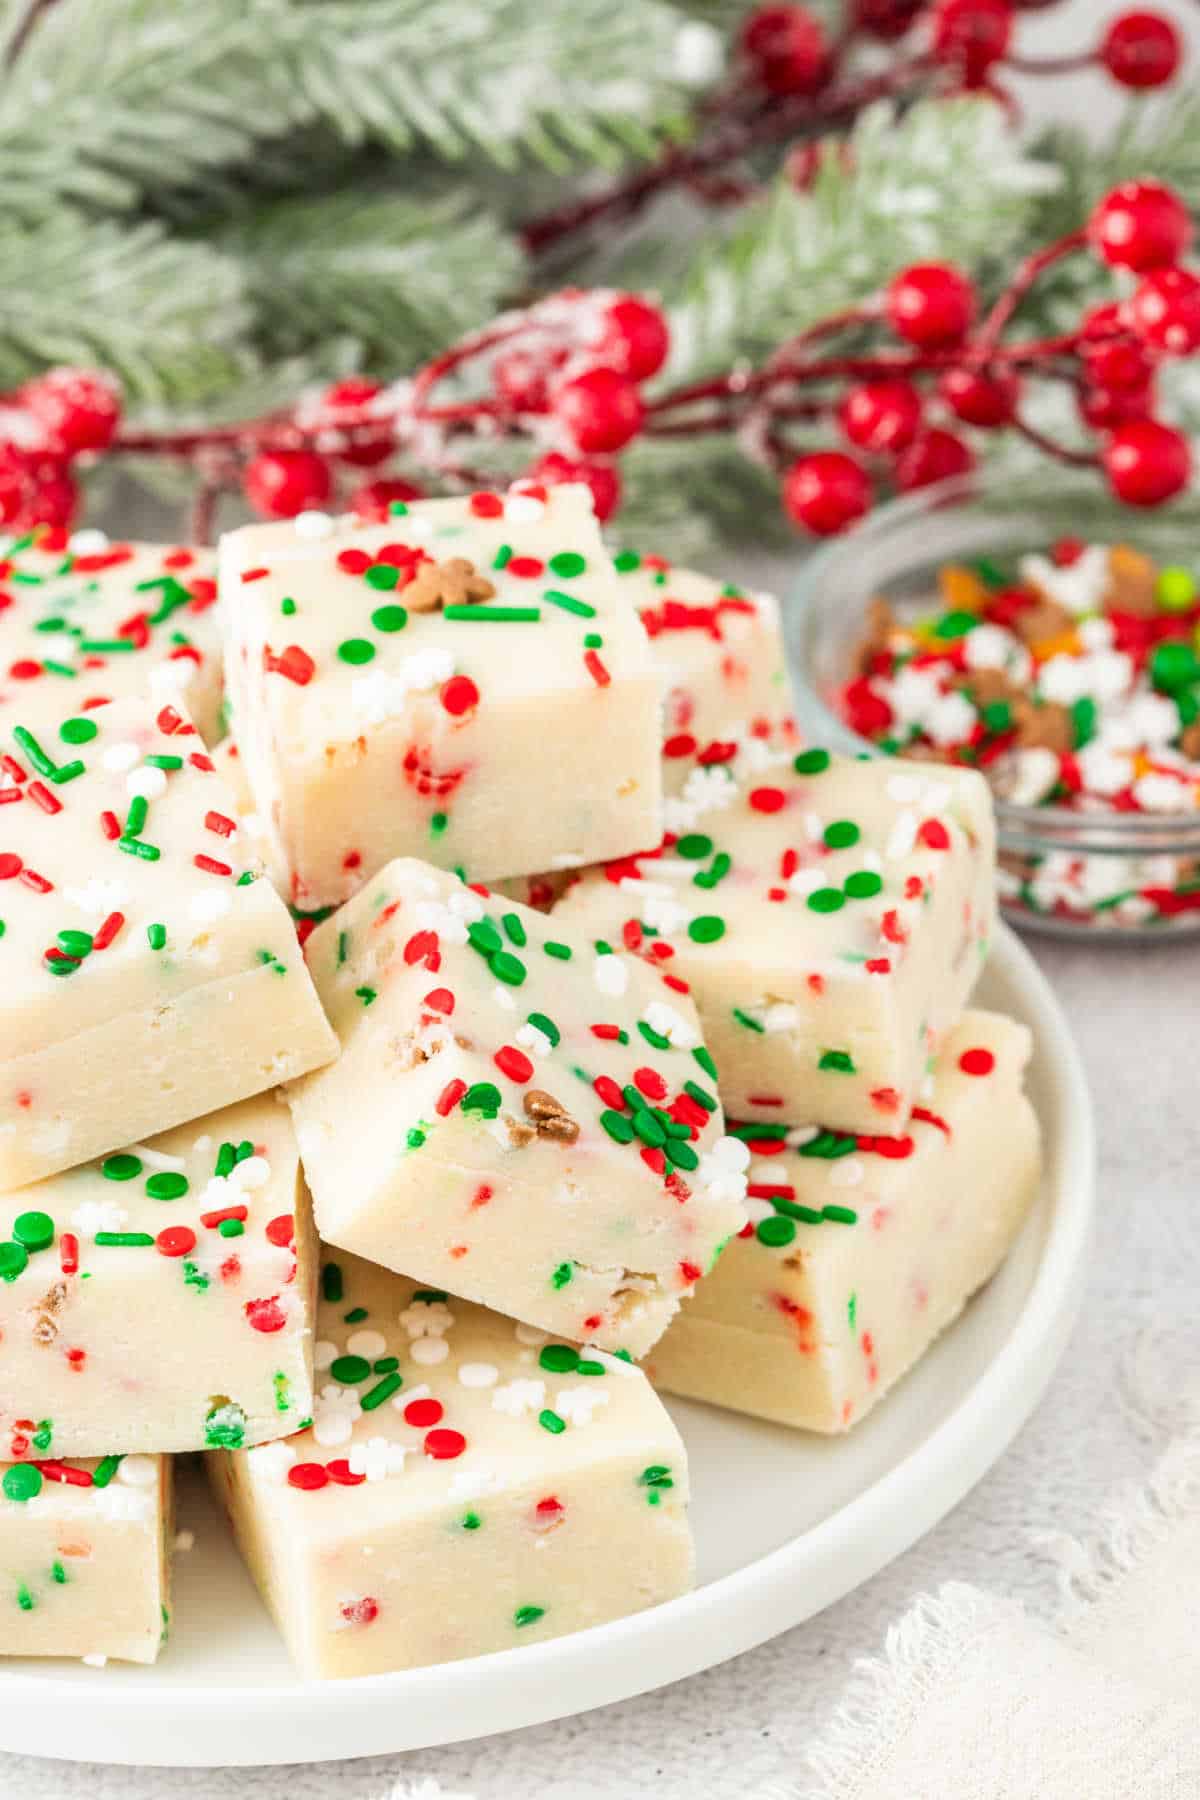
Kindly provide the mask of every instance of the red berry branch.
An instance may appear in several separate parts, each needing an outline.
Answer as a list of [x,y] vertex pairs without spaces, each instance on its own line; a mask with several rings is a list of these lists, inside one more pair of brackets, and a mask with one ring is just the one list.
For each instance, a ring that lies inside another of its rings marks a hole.
[[[1121,185],[1099,203],[1085,227],[1027,256],[986,311],[969,276],[945,262],[903,268],[876,299],[821,319],[762,363],[646,396],[669,354],[668,324],[654,303],[631,293],[566,289],[490,323],[394,385],[353,376],[278,412],[217,427],[159,431],[123,428],[117,385],[93,370],[51,369],[0,403],[0,525],[69,525],[78,504],[75,465],[114,455],[170,457],[193,468],[198,483],[192,531],[207,539],[220,494],[237,487],[257,513],[281,518],[343,502],[368,515],[420,492],[409,474],[452,488],[492,485],[497,445],[510,469],[547,484],[579,479],[590,485],[599,517],[610,518],[621,500],[620,455],[635,440],[728,435],[777,478],[788,517],[813,534],[837,532],[864,515],[881,491],[910,491],[973,467],[979,433],[1014,432],[1051,459],[1099,470],[1122,501],[1152,506],[1181,491],[1191,475],[1188,440],[1156,416],[1159,365],[1200,349],[1200,278],[1181,265],[1193,235],[1186,206],[1168,187],[1147,180]],[[542,251],[599,222],[629,218],[665,187],[687,183],[706,196],[746,191],[737,169],[751,149],[793,138],[792,179],[806,183],[823,145],[804,141],[883,95],[984,90],[1005,101],[1004,74],[1100,65],[1127,88],[1158,87],[1175,75],[1182,51],[1175,26],[1150,11],[1121,14],[1092,49],[1067,59],[1020,59],[1012,47],[1020,0],[848,0],[845,27],[833,37],[803,5],[762,5],[744,21],[731,78],[702,108],[697,136],[596,194],[525,225],[526,245]],[[1123,275],[1131,291],[1051,338],[1017,336],[1021,306],[1032,288],[1066,257],[1091,255]],[[1085,448],[1055,440],[1030,419],[1029,396],[1041,382],[1067,387],[1089,437]],[[868,38],[902,46],[881,74],[859,74],[852,53]],[[822,422],[838,436],[827,448],[807,448]]]

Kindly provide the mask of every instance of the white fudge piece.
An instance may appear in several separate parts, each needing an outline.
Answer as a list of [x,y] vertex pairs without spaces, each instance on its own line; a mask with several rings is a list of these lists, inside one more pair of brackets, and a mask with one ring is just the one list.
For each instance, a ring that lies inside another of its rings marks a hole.
[[543,915],[478,893],[425,864],[398,859],[310,937],[309,966],[343,1048],[337,1064],[288,1088],[322,1239],[567,1337],[643,1354],[743,1218],[744,1151],[723,1136],[722,1115],[693,1007],[653,970],[560,929]]
[[862,1138],[804,1132],[752,1140],[750,1205],[754,1218],[653,1351],[645,1366],[658,1387],[810,1431],[841,1432],[857,1423],[918,1359],[1004,1259],[1035,1195],[1040,1165],[1038,1122],[1020,1087],[1031,1044],[1027,1028],[999,1015],[970,1011],[945,1041],[930,1093],[900,1137]]
[[102,533],[86,530],[73,536],[43,529],[23,539],[0,540],[0,713],[30,725],[39,718],[87,712],[103,701],[142,696],[185,707],[206,742],[214,742],[221,730],[222,664],[216,609],[215,555],[212,551],[182,546],[107,541]]
[[288,1109],[272,1094],[232,1107],[0,1199],[0,1455],[21,1419],[33,1418],[50,1455],[156,1450],[180,1452],[218,1444],[254,1443],[287,1434],[312,1413],[311,1355],[316,1242]]
[[585,488],[563,487],[418,504],[379,525],[343,518],[315,536],[308,522],[248,527],[223,539],[220,576],[229,628],[227,671],[244,770],[271,846],[272,871],[288,899],[305,910],[342,902],[395,855],[417,855],[482,880],[580,864],[652,841],[660,833],[659,682],[644,632],[603,547]]
[[4,1625],[0,1638],[0,1656],[78,1657],[98,1666],[110,1658],[146,1664],[154,1662],[167,1637],[169,1622],[168,1547],[171,1540],[171,1462],[166,1456],[108,1457],[66,1462],[45,1459],[33,1445],[19,1462],[0,1463],[0,1580]]
[[4,995],[4,1027],[0,1039],[0,1191],[26,1184],[257,1092],[326,1061],[337,1049],[304,966],[286,909],[240,839],[233,803],[189,722],[171,705],[125,699],[82,715],[39,721],[35,730],[0,714],[0,990]]
[[317,1357],[324,1370],[312,1429],[275,1445],[207,1457],[213,1487],[231,1519],[240,1548],[302,1676],[349,1677],[470,1657],[563,1635],[663,1602],[688,1589],[692,1578],[685,1451],[677,1431],[640,1370],[615,1357],[561,1343],[497,1315],[346,1256],[324,1270]]
[[728,760],[695,765],[681,797],[667,800],[668,835],[658,850],[590,871],[557,902],[554,922],[634,948],[689,984],[718,1070],[722,1103],[732,1117],[778,1119],[865,1131],[901,1128],[914,1102],[927,1060],[963,1009],[981,965],[994,920],[994,829],[988,786],[974,771],[910,769],[887,761],[856,761],[813,750],[793,753],[750,739]]
[[687,569],[673,567],[665,558],[625,551],[614,559],[624,587],[632,594],[664,682],[663,775],[667,791],[674,792],[683,784],[697,750],[750,733],[761,735],[791,730],[793,705],[776,599]]

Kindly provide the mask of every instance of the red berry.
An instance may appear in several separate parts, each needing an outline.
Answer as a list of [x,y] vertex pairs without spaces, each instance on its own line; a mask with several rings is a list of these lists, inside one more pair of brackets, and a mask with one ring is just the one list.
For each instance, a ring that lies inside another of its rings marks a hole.
[[964,422],[984,429],[993,429],[1009,424],[1014,417],[1020,394],[1020,382],[1017,376],[992,374],[964,369],[946,371],[939,383],[938,392],[955,416]]
[[1119,499],[1132,506],[1155,506],[1178,494],[1189,482],[1191,471],[1191,452],[1187,438],[1180,432],[1152,420],[1142,420],[1124,425],[1113,432],[1102,452],[1102,462],[1110,485]]
[[829,535],[839,532],[863,516],[872,504],[872,490],[867,474],[856,460],[840,452],[827,451],[803,455],[791,464],[784,477],[782,494],[785,510],[794,522],[816,535]]
[[575,482],[583,483],[590,489],[596,518],[602,524],[613,516],[619,507],[621,498],[621,484],[618,472],[612,464],[590,460],[573,460],[557,452],[550,452],[529,470],[529,478],[549,486]]
[[884,41],[894,41],[905,35],[914,23],[924,4],[924,0],[854,0],[852,18],[855,28]]
[[829,62],[825,33],[819,20],[803,6],[780,4],[759,6],[745,19],[740,38],[742,51],[751,64],[761,85],[775,95],[813,94],[822,86],[828,76]]
[[1185,269],[1170,268],[1150,271],[1144,278],[1127,304],[1127,316],[1133,329],[1144,343],[1163,353],[1180,356],[1190,354],[1200,347],[1200,278]]
[[115,435],[121,416],[120,386],[110,377],[98,371],[67,367],[56,367],[33,379],[20,391],[21,402],[41,423],[63,451],[69,455],[105,448]]
[[497,395],[516,412],[531,413],[547,411],[551,380],[566,358],[567,353],[563,348],[537,347],[515,348],[497,356],[492,366],[492,384]]
[[974,467],[975,458],[968,444],[956,434],[941,428],[935,427],[924,430],[897,461],[892,475],[896,487],[903,491],[912,491],[968,472]]
[[18,518],[26,493],[28,481],[28,469],[26,461],[9,445],[0,443],[0,525],[7,526],[14,524]]
[[638,382],[651,378],[663,367],[669,351],[670,337],[666,320],[661,310],[636,295],[622,295],[605,309],[602,334],[591,347],[606,365]]
[[327,462],[314,452],[303,450],[263,452],[252,458],[243,471],[242,486],[246,499],[257,512],[269,517],[288,518],[308,509],[320,509],[328,503],[333,493],[332,477]]
[[1081,358],[1088,383],[1094,387],[1123,392],[1142,391],[1152,381],[1155,371],[1155,363],[1140,342],[1129,337],[1121,337],[1092,343],[1085,342],[1081,347]]
[[920,394],[912,383],[901,380],[884,380],[860,385],[848,390],[839,409],[839,421],[846,438],[858,448],[877,453],[892,453],[900,451],[913,441],[920,424],[922,404]]
[[41,459],[26,462],[20,500],[12,522],[22,529],[29,529],[36,525],[67,527],[74,521],[79,505],[79,492],[65,465]]
[[1186,251],[1192,237],[1192,225],[1186,205],[1172,189],[1154,180],[1126,181],[1108,193],[1093,210],[1087,228],[1089,241],[1094,251],[1111,266],[1131,269],[1140,272],[1175,264]]
[[1169,82],[1176,73],[1182,57],[1182,43],[1175,25],[1166,16],[1148,11],[1134,11],[1119,16],[1110,25],[1100,46],[1099,59],[1112,77],[1120,84],[1135,89],[1155,88]]
[[628,377],[611,368],[600,366],[586,371],[561,385],[553,395],[552,410],[577,448],[585,452],[610,452],[621,448],[637,434],[643,424],[644,408],[636,386]]
[[944,348],[958,343],[965,335],[974,316],[976,300],[973,284],[952,264],[931,263],[914,265],[900,272],[891,282],[885,296],[886,317],[896,334],[922,348]]
[[395,503],[405,504],[425,498],[424,490],[415,484],[404,479],[392,477],[376,479],[359,487],[349,496],[348,509],[366,519],[382,520],[388,518],[391,505]]
[[932,19],[932,52],[937,61],[955,66],[968,86],[977,86],[985,80],[992,66],[1007,53],[1015,20],[1008,0],[938,0]]
[[[350,376],[328,386],[321,397],[323,406],[337,410],[362,407],[382,393],[382,385],[363,376]],[[338,460],[352,466],[371,467],[387,460],[395,448],[389,432],[384,427],[384,435],[377,441],[367,440],[349,445],[337,451]]]
[[1106,386],[1102,384],[1084,388],[1078,397],[1078,408],[1080,416],[1092,429],[1108,431],[1132,421],[1147,419],[1153,413],[1156,395],[1154,382],[1151,377],[1140,387],[1123,388]]

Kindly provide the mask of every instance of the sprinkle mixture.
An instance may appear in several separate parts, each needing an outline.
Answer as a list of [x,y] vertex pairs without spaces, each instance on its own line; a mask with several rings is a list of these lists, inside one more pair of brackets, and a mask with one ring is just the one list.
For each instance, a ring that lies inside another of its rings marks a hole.
[[[739,1222],[745,1153],[723,1136],[714,1069],[684,987],[670,973],[640,968],[603,939],[588,940],[535,913],[412,862],[398,861],[308,940],[309,965],[343,1047],[341,1062],[292,1089],[293,1109],[322,1227],[330,1236],[352,1144],[346,1143],[342,1096],[385,1077],[399,1151],[389,1168],[381,1137],[363,1174],[377,1183],[397,1265],[419,1258],[479,1297],[572,1336],[643,1348]],[[525,1266],[515,1275],[508,1244],[514,1231],[525,1240]],[[587,1193],[587,1210],[561,1199]],[[509,1267],[497,1292],[497,1261]]]
[[[776,1119],[786,1105],[850,1128],[874,1129],[891,1114],[901,1114],[920,1059],[958,1015],[986,945],[991,919],[991,828],[986,791],[976,775],[896,772],[889,780],[872,766],[754,735],[701,748],[678,795],[666,799],[667,832],[658,848],[587,873],[560,899],[551,918],[609,934],[612,940],[692,989],[731,1110]],[[895,1021],[892,1005],[916,1009],[914,1017]]]
[[145,695],[188,711],[206,742],[214,742],[221,729],[221,648],[216,619],[216,587],[213,552],[189,547],[113,542],[94,529],[68,535],[56,528],[42,527],[18,539],[0,540],[0,726],[8,716],[19,722],[71,713],[84,716],[112,699]]
[[311,1264],[306,1213],[297,1224],[298,1160],[288,1112],[270,1095],[232,1107],[0,1199],[0,1457],[87,1452],[107,1443],[177,1452],[258,1440],[295,1426],[311,1409],[304,1349]]
[[[411,506],[397,502],[383,525],[304,514],[288,524],[235,531],[222,544],[222,582],[233,596],[231,678],[241,754],[258,810],[271,825],[282,887],[304,909],[344,900],[392,856],[405,853],[486,876],[526,868],[578,865],[598,846],[615,846],[651,832],[657,798],[657,696],[648,646],[581,491],[523,483],[507,492]],[[556,748],[578,769],[566,804],[544,775]],[[527,789],[528,808],[515,815],[507,800],[514,787]],[[501,813],[505,842],[494,841]]]
[[[440,1660],[567,1632],[608,1614],[594,1586],[610,1582],[595,1536],[593,1488],[603,1483],[608,1547],[640,1545],[639,1567],[661,1554],[644,1543],[665,1533],[675,1549],[661,1552],[671,1570],[685,1542],[686,1483],[681,1443],[644,1377],[630,1362],[586,1343],[582,1348],[337,1252],[322,1268],[315,1351],[317,1394],[310,1428],[222,1463],[235,1510],[248,1509],[267,1535],[284,1534],[300,1545],[336,1510],[344,1517],[339,1549],[324,1551],[313,1598],[330,1674],[338,1657],[379,1658],[378,1668],[434,1659],[424,1645],[438,1643]],[[434,1554],[443,1564],[461,1560],[463,1582],[478,1582],[478,1618],[451,1627],[425,1610],[410,1571]]]
[[1001,897],[1015,909],[1108,926],[1164,925],[1200,910],[1200,585],[1187,567],[1160,567],[1138,549],[1062,539],[1047,554],[1029,553],[1010,564],[986,558],[971,565],[947,565],[938,573],[939,610],[898,616],[885,600],[875,602],[853,679],[841,691],[840,708],[848,724],[890,754],[977,767],[985,774],[999,797],[1019,806],[1064,808],[1086,819],[1120,814],[1177,823],[1196,818],[1196,850],[1185,854],[1103,855],[1054,850],[1002,857]]

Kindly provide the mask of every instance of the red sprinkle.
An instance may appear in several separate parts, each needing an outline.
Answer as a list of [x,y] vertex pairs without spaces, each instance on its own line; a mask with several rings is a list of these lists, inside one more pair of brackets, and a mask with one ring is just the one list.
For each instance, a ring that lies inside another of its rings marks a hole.
[[352,575],[362,575],[371,564],[371,558],[364,550],[352,547],[341,550],[336,557],[337,566],[345,572]]
[[219,861],[205,854],[201,853],[194,856],[193,861],[195,866],[203,871],[220,876],[228,876],[232,874],[232,869],[231,865]]
[[288,1484],[296,1488],[307,1491],[315,1491],[327,1485],[329,1477],[324,1466],[315,1462],[295,1463],[288,1471],[287,1478]]
[[480,491],[472,495],[469,504],[471,512],[477,517],[492,518],[503,516],[503,502],[499,496],[493,492]]
[[460,717],[471,711],[479,704],[480,694],[475,682],[465,675],[454,675],[444,683],[440,692],[441,703],[445,711],[455,717]]
[[621,1028],[614,1024],[600,1023],[602,1024],[593,1024],[590,1028],[592,1035],[603,1041],[617,1041],[620,1037]]
[[435,1110],[440,1117],[447,1117],[467,1091],[467,1083],[459,1078],[454,1078],[444,1087],[435,1104]]
[[230,837],[236,831],[236,824],[234,820],[216,811],[210,810],[205,817],[205,827],[211,832],[224,838]]
[[702,1271],[699,1267],[690,1261],[684,1260],[679,1263],[679,1270],[681,1278],[687,1286],[693,1284],[701,1278]]
[[326,1471],[330,1479],[339,1485],[350,1487],[355,1487],[362,1484],[366,1479],[365,1474],[354,1473],[351,1469],[348,1460],[344,1458],[338,1458],[330,1461],[326,1466]]
[[985,1048],[977,1047],[966,1051],[959,1057],[959,1067],[966,1074],[978,1077],[987,1076],[994,1070],[995,1058],[992,1052]]
[[269,1243],[279,1247],[287,1247],[294,1241],[295,1229],[294,1217],[288,1213],[271,1219],[265,1227],[265,1235]]
[[531,579],[539,577],[544,571],[545,564],[536,557],[524,555],[510,557],[505,567],[505,574],[513,577]]
[[751,790],[748,797],[750,806],[759,813],[772,814],[781,810],[786,802],[786,796],[782,789],[771,787],[762,787]]
[[926,847],[932,850],[944,851],[950,849],[950,836],[944,824],[936,818],[926,818],[918,827],[917,840]]
[[77,1236],[72,1233],[63,1233],[59,1240],[60,1264],[63,1274],[73,1274],[78,1271],[79,1261],[79,1244]]
[[157,1234],[155,1241],[155,1248],[166,1257],[173,1258],[187,1255],[196,1245],[196,1233],[188,1226],[178,1226],[165,1229]]
[[428,1432],[425,1438],[423,1447],[426,1454],[437,1460],[448,1460],[460,1456],[466,1449],[466,1439],[459,1431],[441,1428]]
[[585,652],[583,660],[585,666],[596,685],[606,688],[611,682],[611,676],[605,665],[595,650],[590,649]]
[[115,910],[105,918],[93,938],[93,951],[102,951],[110,946],[124,926],[125,918],[121,912]]
[[606,1075],[599,1075],[593,1081],[594,1091],[607,1107],[620,1111],[626,1108],[625,1097],[620,1087],[613,1078]]
[[111,841],[115,841],[120,835],[121,830],[120,823],[113,811],[105,810],[100,813],[100,823],[103,834]]
[[494,1063],[508,1078],[518,1083],[528,1082],[532,1077],[534,1070],[533,1062],[524,1052],[514,1046],[504,1045],[493,1056]]
[[243,1309],[246,1319],[253,1329],[263,1333],[273,1333],[282,1329],[287,1321],[277,1296],[246,1301]]
[[668,1092],[667,1083],[659,1073],[651,1068],[643,1066],[634,1071],[633,1082],[641,1092],[652,1100],[663,1100]]
[[423,1005],[436,1013],[447,1015],[452,1015],[455,1009],[455,997],[449,989],[441,987],[432,990],[424,996]]
[[440,1400],[431,1397],[412,1400],[405,1406],[403,1415],[406,1423],[417,1428],[425,1428],[439,1424],[444,1415],[444,1408]]

